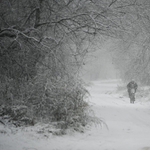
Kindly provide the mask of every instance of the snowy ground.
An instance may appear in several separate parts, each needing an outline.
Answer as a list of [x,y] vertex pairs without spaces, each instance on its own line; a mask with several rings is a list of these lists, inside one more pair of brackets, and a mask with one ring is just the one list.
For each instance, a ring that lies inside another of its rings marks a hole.
[[116,93],[117,82],[115,80],[111,81],[97,81],[93,82],[91,87],[88,88],[91,94],[90,103],[91,104],[96,116],[103,119],[108,126],[108,130],[104,125],[101,129],[101,126],[94,126],[88,130],[84,133],[78,133],[70,134],[62,136],[55,136],[51,134],[42,135],[34,131],[43,127],[39,124],[34,127],[24,128],[16,130],[0,125],[0,150],[150,150],[150,103],[147,101],[137,100],[134,105],[129,103],[129,99],[121,94]]

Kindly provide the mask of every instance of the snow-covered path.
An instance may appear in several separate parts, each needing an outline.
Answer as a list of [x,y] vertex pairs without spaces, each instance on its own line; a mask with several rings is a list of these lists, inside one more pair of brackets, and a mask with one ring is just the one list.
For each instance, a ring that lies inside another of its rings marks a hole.
[[59,137],[55,136],[51,136],[43,138],[42,136],[35,135],[34,131],[30,130],[30,132],[18,132],[14,134],[0,134],[0,150],[150,150],[150,105],[147,103],[143,103],[138,101],[134,104],[130,104],[128,98],[124,97],[120,97],[115,91],[117,86],[115,81],[97,81],[92,83],[92,86],[88,88],[91,94],[90,102],[94,111],[96,116],[103,119],[108,126],[108,130],[104,125],[101,129],[101,126],[94,126],[89,130],[83,134],[79,133],[76,133],[72,135],[67,135]]
[[103,117],[108,126],[109,130],[109,131],[102,129],[99,139],[102,143],[99,149],[105,150],[150,150],[150,105],[147,103],[138,102],[138,101],[134,104],[130,104],[128,98],[122,97],[117,94],[114,93],[113,89],[116,89],[116,82],[114,81],[112,82],[95,82],[92,88],[90,89],[92,97],[93,107],[97,116],[99,117]]

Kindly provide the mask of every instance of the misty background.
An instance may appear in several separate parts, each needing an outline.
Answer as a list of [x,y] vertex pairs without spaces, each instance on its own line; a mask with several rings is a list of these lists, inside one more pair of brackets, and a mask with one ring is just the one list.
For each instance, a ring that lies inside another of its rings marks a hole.
[[115,53],[114,49],[116,44],[117,44],[116,40],[109,38],[111,39],[104,39],[96,38],[92,43],[91,47],[89,48],[91,49],[90,52],[87,57],[84,63],[83,68],[81,71],[81,77],[86,81],[100,80],[113,79],[118,79],[120,78],[119,74],[119,70],[118,70],[116,65],[114,62],[114,57]]

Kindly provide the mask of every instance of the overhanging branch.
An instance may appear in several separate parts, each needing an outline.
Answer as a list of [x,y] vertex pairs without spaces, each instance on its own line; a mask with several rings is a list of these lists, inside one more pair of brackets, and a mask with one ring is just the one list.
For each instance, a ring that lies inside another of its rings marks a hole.
[[15,38],[17,37],[16,33],[15,33],[10,29],[9,28],[7,29],[1,30],[0,33],[0,37],[4,37]]

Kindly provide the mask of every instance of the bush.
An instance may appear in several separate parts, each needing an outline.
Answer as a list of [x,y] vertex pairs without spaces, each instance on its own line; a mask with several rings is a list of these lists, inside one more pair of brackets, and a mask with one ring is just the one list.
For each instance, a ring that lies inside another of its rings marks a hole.
[[3,98],[3,102],[1,99],[1,104],[12,107],[16,106],[23,105],[27,107],[27,111],[28,117],[29,115],[31,119],[36,119],[37,121],[52,122],[57,122],[56,128],[57,127],[63,129],[68,129],[66,128],[71,127],[77,130],[81,126],[86,126],[89,121],[88,115],[89,115],[88,111],[89,107],[88,103],[85,100],[88,95],[88,91],[83,87],[83,83],[80,81],[76,80],[72,77],[71,79],[62,78],[58,79],[53,77],[47,78],[47,74],[43,74],[41,75],[37,75],[35,79],[27,82],[25,82],[19,85],[17,90],[15,92],[15,86],[13,86],[13,80],[9,81],[8,83],[9,89],[7,89],[7,93],[11,93],[12,97],[10,98],[6,93],[7,99],[7,103]]
[[27,102],[26,100],[26,105],[32,109],[33,115],[34,116],[36,116],[36,118],[53,122],[58,122],[58,126],[61,128],[65,128],[65,129],[72,126],[78,126],[79,124],[84,126],[87,124],[86,109],[88,108],[88,104],[89,103],[85,102],[85,97],[86,97],[88,93],[84,87],[79,82],[75,82],[73,79],[69,82],[66,82],[66,81],[62,79],[58,80],[53,78],[43,80],[43,75],[41,81],[38,77],[37,80],[42,82],[37,82],[37,84],[34,84],[30,91],[30,97]]

